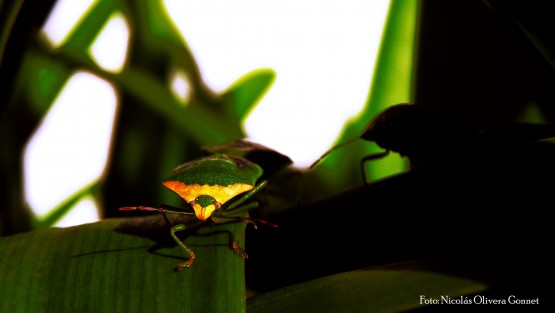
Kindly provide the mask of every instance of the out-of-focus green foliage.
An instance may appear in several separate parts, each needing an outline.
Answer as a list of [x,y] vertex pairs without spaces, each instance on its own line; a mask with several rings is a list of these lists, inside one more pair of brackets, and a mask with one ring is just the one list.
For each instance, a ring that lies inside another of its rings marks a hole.
[[98,187],[98,181],[94,181],[79,190],[59,204],[47,215],[39,220],[35,222],[35,228],[46,228],[50,227],[55,224],[77,204],[87,196],[91,196]]
[[554,68],[555,66],[555,44],[553,41],[552,31],[555,27],[551,14],[551,8],[547,2],[538,0],[533,1],[515,0],[482,0],[489,6],[498,13],[506,17],[518,27],[527,36],[530,41]]
[[249,73],[238,80],[233,84],[223,93],[222,97],[225,109],[229,111],[228,115],[234,117],[236,123],[242,124],[247,115],[254,107],[254,106],[263,95],[274,80],[276,75],[274,71],[270,69],[261,69]]
[[23,165],[21,154],[26,143],[49,105],[41,101],[43,96],[47,99],[55,96],[57,91],[46,88],[37,88],[36,92],[23,88],[40,77],[45,80],[45,85],[58,86],[64,82],[66,78],[63,73],[63,68],[47,63],[41,68],[34,68],[30,64],[40,65],[36,59],[42,57],[31,52],[29,48],[36,40],[37,34],[53,4],[53,0],[45,0],[31,7],[23,1],[3,1],[0,6],[0,75],[2,83],[0,87],[0,124],[2,128],[0,135],[0,186],[0,198],[2,202],[0,210],[0,234],[13,234],[31,229],[33,218],[23,200]]

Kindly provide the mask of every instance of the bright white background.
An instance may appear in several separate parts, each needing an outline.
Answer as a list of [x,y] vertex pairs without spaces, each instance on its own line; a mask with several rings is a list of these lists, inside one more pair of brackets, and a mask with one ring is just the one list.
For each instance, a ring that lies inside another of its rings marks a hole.
[[[273,86],[247,119],[245,128],[250,139],[279,151],[291,157],[298,166],[306,166],[316,159],[333,143],[347,119],[353,117],[365,104],[389,2],[385,0],[296,0],[196,0],[164,0],[167,10],[192,50],[208,85],[216,91],[223,91],[238,78],[248,72],[259,68],[273,68],[278,74]],[[25,175],[27,200],[40,217],[69,195],[101,176],[107,160],[112,126],[118,105],[117,93],[111,84],[88,73],[78,72],[70,80],[58,97],[52,109],[30,142],[25,153]],[[129,35],[125,17],[118,13],[113,15],[90,49],[91,56],[104,70],[119,72],[124,64]],[[58,3],[44,27],[44,35],[54,47],[59,46],[86,11],[94,4],[94,0],[63,0]],[[59,224],[65,226],[94,221],[98,218],[93,200],[86,199]],[[168,84],[180,98],[186,96],[186,84],[176,74],[176,79]]]

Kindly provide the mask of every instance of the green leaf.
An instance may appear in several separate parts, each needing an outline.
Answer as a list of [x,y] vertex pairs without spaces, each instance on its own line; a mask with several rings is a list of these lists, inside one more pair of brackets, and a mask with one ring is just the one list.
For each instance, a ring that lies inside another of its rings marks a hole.
[[129,17],[134,25],[133,30],[137,40],[140,44],[141,54],[153,56],[158,55],[164,58],[169,58],[174,65],[184,69],[192,86],[195,95],[201,98],[211,97],[211,92],[205,85],[196,61],[185,40],[176,26],[171,19],[167,12],[163,1],[159,0],[150,0],[138,2],[133,0],[126,0],[125,2],[128,8]]
[[419,297],[439,299],[443,296],[455,297],[484,291],[487,287],[485,284],[468,279],[433,272],[394,268],[383,268],[359,270],[338,274],[287,287],[271,292],[251,297],[248,301],[248,313],[263,312],[267,313],[276,312],[301,312],[305,313],[316,312],[320,313],[331,312],[400,312],[423,307]]
[[225,119],[200,106],[192,106],[184,107],[172,96],[167,87],[163,85],[148,73],[137,69],[136,70],[128,69],[120,75],[114,76],[114,80],[129,92],[141,100],[141,103],[145,105],[168,120],[187,133],[200,143],[208,145],[229,141],[243,137],[243,135],[237,124]]
[[553,20],[551,7],[549,2],[544,1],[502,0],[504,1],[494,0],[482,0],[495,11],[504,15],[519,28],[528,39],[550,64],[553,67],[555,67],[555,45],[554,34],[555,24]]
[[60,65],[65,63],[70,68],[79,68],[88,70],[102,78],[112,82],[118,87],[122,88],[137,99],[140,104],[162,117],[201,144],[206,145],[218,144],[244,137],[243,133],[239,126],[232,120],[200,105],[193,105],[185,106],[174,97],[167,86],[149,72],[139,68],[128,68],[120,74],[115,75],[103,70],[93,63],[90,58],[81,54],[77,50],[62,48],[48,56],[52,62],[58,61]]
[[53,61],[41,55],[35,51],[28,51],[25,56],[19,73],[17,78],[18,88],[17,93],[25,95],[35,114],[40,117],[45,116],[48,111],[69,77],[71,73],[64,68],[61,64]]
[[275,71],[271,69],[259,69],[248,73],[235,82],[226,90],[222,96],[225,107],[230,112],[229,115],[235,119],[239,124],[245,119],[248,114],[267,91],[275,79],[276,75]]
[[0,62],[4,61],[3,59],[4,55],[10,35],[12,31],[19,12],[24,2],[23,0],[19,0],[8,2],[0,1],[0,15],[3,17],[0,21]]
[[244,261],[234,253],[230,246],[236,232],[243,228],[244,224],[238,223],[201,228],[185,237],[185,241],[196,253],[196,262],[189,268],[185,268],[178,272],[174,271],[175,266],[186,259],[184,251],[174,245],[167,229],[160,215],[148,218],[114,219],[63,229],[44,229],[0,239],[0,312],[220,312],[245,312]]
[[38,228],[44,228],[51,227],[73,208],[78,202],[88,195],[91,195],[93,191],[98,185],[98,181],[96,180],[77,191],[69,197],[65,199],[49,212],[48,215],[38,221]]
[[64,44],[64,46],[84,52],[90,45],[98,35],[114,11],[117,0],[101,0],[96,3],[80,22]]

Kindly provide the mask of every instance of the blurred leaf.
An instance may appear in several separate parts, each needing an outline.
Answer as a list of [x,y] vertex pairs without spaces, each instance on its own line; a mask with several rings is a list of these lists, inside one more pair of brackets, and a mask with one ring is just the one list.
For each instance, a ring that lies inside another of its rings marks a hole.
[[226,90],[222,96],[224,105],[229,112],[229,116],[233,118],[238,123],[242,123],[248,114],[267,91],[275,79],[276,75],[275,71],[268,69],[259,69],[248,73],[235,82]]
[[555,41],[554,36],[555,24],[553,20],[551,6],[549,2],[538,0],[525,0],[505,0],[501,1],[497,0],[482,0],[495,11],[504,15],[510,20],[515,23],[530,41],[553,67],[555,67]]
[[248,313],[259,312],[302,312],[306,313],[315,312],[321,313],[328,312],[402,312],[423,307],[420,303],[420,296],[438,299],[442,296],[454,297],[476,293],[488,289],[485,284],[465,278],[456,277],[438,273],[406,269],[398,269],[394,268],[383,268],[358,270],[334,275],[290,286],[271,292],[254,296],[248,299]]
[[51,106],[69,77],[70,73],[64,66],[57,62],[55,62],[35,51],[28,51],[24,59],[17,79],[18,81],[17,92],[26,96],[36,115],[40,117],[45,116]]
[[[173,270],[179,262],[183,261],[185,253],[178,247],[173,247],[168,229],[160,226],[163,222],[161,216],[147,218],[115,219],[63,229],[48,229],[31,232],[0,239],[0,312],[211,312],[244,312],[245,302],[244,273],[244,261],[229,248],[234,233],[245,226],[239,223],[202,228],[187,237],[186,241],[198,256],[193,266],[177,272]],[[158,239],[157,244],[147,237]],[[135,237],[126,233],[136,233]]]
[[[172,45],[174,47],[183,47],[183,42],[179,34],[179,31],[170,19],[164,6],[163,1],[159,0],[145,0],[136,7],[136,3],[128,2],[130,6],[133,6],[139,22],[144,23],[143,27],[138,29],[144,33],[138,34],[145,38],[153,41],[153,43],[163,43]],[[168,48],[163,46],[152,47],[154,48],[163,50]]]
[[118,0],[100,0],[86,13],[81,21],[77,25],[67,40],[64,44],[66,46],[84,52],[89,48],[90,44],[94,41],[101,30],[111,16],[111,14],[115,11]]
[[24,1],[22,0],[7,2],[9,1],[0,1],[0,19],[0,66],[3,62],[3,59],[5,50],[12,30],[16,20],[19,12]]
[[138,69],[135,70],[129,69],[114,79],[124,88],[139,99],[153,111],[159,114],[183,130],[201,144],[213,144],[225,142],[243,137],[242,133],[238,126],[230,121],[200,106],[191,106],[185,107],[170,93],[168,88],[160,83],[147,72],[142,71]]
[[61,48],[50,56],[52,61],[57,61],[71,68],[88,70],[105,79],[114,83],[136,98],[140,104],[146,105],[151,111],[158,114],[193,138],[201,144],[209,145],[222,143],[244,137],[243,133],[239,125],[221,114],[201,105],[182,105],[171,93],[168,86],[163,83],[149,72],[139,68],[127,68],[120,74],[115,75],[100,68],[88,57],[71,48]]
[[131,10],[128,11],[136,38],[139,44],[144,51],[137,51],[137,53],[144,54],[151,56],[161,56],[166,59],[170,65],[183,68],[187,74],[188,80],[192,85],[193,95],[204,100],[211,101],[212,92],[205,86],[199,69],[195,59],[185,40],[167,13],[164,3],[160,0],[150,0],[137,2],[132,0],[127,0],[126,3]]
[[531,101],[524,105],[522,110],[517,118],[517,122],[521,123],[536,124],[548,124],[542,110],[541,106],[535,101]]
[[192,55],[186,46],[185,42],[177,28],[167,13],[164,3],[160,0],[148,0],[137,3],[137,1],[127,1],[128,6],[133,8],[134,17],[139,25],[136,26],[137,34],[149,45],[149,49],[157,50],[163,54],[169,54],[173,57],[177,57],[175,61],[181,63],[177,59],[192,59]]
[[38,220],[38,228],[46,228],[51,227],[57,222],[66,214],[81,200],[88,195],[91,195],[93,191],[98,185],[98,181],[94,181],[79,190],[64,200],[54,208],[43,218]]
[[22,186],[24,185],[22,176],[23,162],[21,155],[28,138],[41,119],[27,102],[29,100],[26,96],[32,92],[20,91],[30,77],[21,78],[20,71],[23,59],[27,54],[27,49],[36,38],[37,33],[53,5],[54,0],[48,0],[30,3],[23,1],[0,1],[0,77],[1,82],[0,89],[0,123],[2,127],[0,142],[0,184],[2,188],[0,192],[1,205],[0,234],[6,235],[30,230],[32,223],[32,217],[24,200]]
[[[74,68],[62,62],[58,62],[49,58],[48,55],[54,52],[46,48],[39,50],[29,50],[25,55],[24,60],[17,77],[17,93],[27,96],[30,102],[38,116],[45,115],[68,78]],[[86,51],[107,21],[118,0],[102,0],[97,2],[72,31],[61,49],[74,56],[79,55],[80,60],[86,60],[87,65],[94,64],[86,54]]]

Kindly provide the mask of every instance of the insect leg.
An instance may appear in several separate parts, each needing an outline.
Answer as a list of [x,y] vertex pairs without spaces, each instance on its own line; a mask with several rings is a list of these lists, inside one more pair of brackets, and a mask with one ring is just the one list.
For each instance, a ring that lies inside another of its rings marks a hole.
[[267,185],[267,181],[264,180],[256,186],[251,190],[246,193],[240,198],[231,204],[228,208],[228,210],[232,210],[236,208],[246,201],[263,188]]
[[172,226],[170,230],[173,238],[176,242],[178,244],[189,254],[189,258],[187,262],[178,264],[176,269],[179,271],[180,270],[184,267],[190,267],[193,263],[195,259],[195,253],[183,242],[177,237],[176,232],[185,230],[186,228],[184,224],[177,224],[179,225]]
[[229,221],[245,221],[253,224],[254,228],[257,229],[257,223],[264,224],[273,227],[278,227],[278,225],[269,222],[261,219],[249,217],[247,213],[250,210],[255,208],[259,206],[259,202],[251,202],[244,205],[237,207],[236,205],[231,211],[229,208],[223,211],[216,216],[212,215],[212,220],[218,223],[223,223]]
[[[257,229],[257,222],[273,227],[278,227],[277,225],[260,219],[254,218],[250,218],[247,213],[245,216],[222,216],[212,217],[212,220],[217,223],[236,222],[243,222],[247,224],[252,223],[255,229]],[[239,242],[245,234],[246,230],[246,227],[240,231],[236,234],[231,246],[234,252],[238,255],[244,260],[248,258],[247,253],[239,246]],[[245,207],[247,207],[250,205],[246,205],[239,208],[238,211]]]
[[239,242],[244,235],[245,235],[246,227],[245,227],[235,235],[234,241],[232,243],[232,248],[234,252],[238,255],[244,260],[245,260],[248,258],[248,254],[239,246]]
[[257,226],[257,222],[268,225],[272,227],[277,227],[277,225],[260,219],[248,217],[248,211],[255,208],[259,206],[259,202],[252,202],[241,205],[250,198],[256,193],[260,190],[267,185],[267,181],[264,180],[253,189],[248,192],[239,199],[234,202],[230,205],[224,210],[220,211],[217,215],[213,215],[212,218],[215,222],[220,223],[227,221],[246,221],[253,224],[256,230]]
[[238,217],[242,218],[245,214],[245,212],[247,212],[252,209],[256,208],[259,206],[258,202],[250,202],[250,203],[240,206],[234,206],[232,209],[228,208],[219,215],[222,217],[231,218]]
[[362,176],[364,184],[367,184],[368,181],[367,180],[365,167],[365,163],[368,161],[382,158],[388,155],[390,151],[388,150],[384,150],[386,151],[367,156],[361,159],[360,166],[361,166]]

